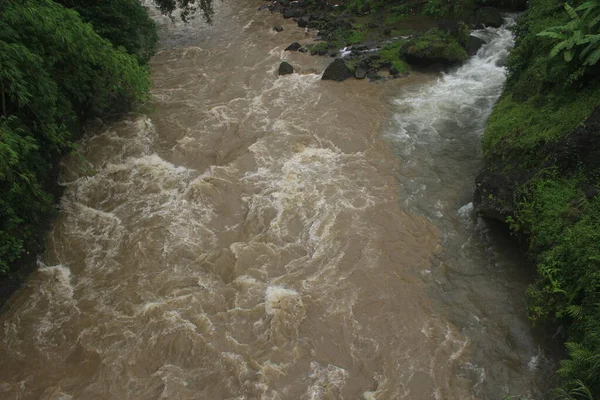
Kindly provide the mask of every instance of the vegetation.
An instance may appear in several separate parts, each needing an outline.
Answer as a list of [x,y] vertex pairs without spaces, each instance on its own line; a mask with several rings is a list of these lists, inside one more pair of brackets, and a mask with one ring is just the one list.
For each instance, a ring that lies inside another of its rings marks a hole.
[[530,316],[533,321],[554,320],[569,327],[566,346],[568,358],[562,362],[558,372],[563,385],[554,392],[560,399],[594,399],[600,397],[600,232],[600,167],[596,162],[600,141],[598,126],[591,122],[581,125],[600,107],[599,57],[600,29],[600,9],[598,1],[574,1],[564,5],[562,0],[531,0],[528,11],[520,20],[517,29],[517,44],[511,55],[508,66],[510,71],[505,92],[491,115],[483,141],[486,157],[507,177],[513,176],[528,177],[517,185],[512,199],[514,212],[506,216],[512,230],[527,242],[529,255],[538,270],[538,279],[528,290]]
[[445,64],[454,64],[466,61],[468,58],[466,51],[450,33],[436,29],[432,29],[422,35],[417,36],[408,41],[403,50],[403,55],[410,62],[416,63],[433,62],[441,62]]
[[78,13],[49,0],[5,0],[0,7],[0,85],[2,108],[0,116],[0,272],[5,273],[26,253],[39,251],[43,245],[43,224],[54,213],[56,168],[60,156],[73,149],[73,142],[78,136],[80,124],[90,117],[124,110],[146,99],[148,91],[147,70],[140,66],[134,57],[99,36],[90,25],[83,22]]
[[83,20],[91,24],[97,34],[107,39],[116,47],[122,46],[128,53],[136,56],[139,63],[146,64],[154,52],[155,44],[157,40],[156,28],[154,22],[149,16],[139,0],[55,0],[59,3],[78,12]]
[[411,69],[408,63],[403,60],[401,52],[402,46],[404,46],[406,42],[403,40],[399,40],[392,43],[385,45],[379,53],[382,59],[383,60],[390,63],[394,69],[400,73],[408,72]]

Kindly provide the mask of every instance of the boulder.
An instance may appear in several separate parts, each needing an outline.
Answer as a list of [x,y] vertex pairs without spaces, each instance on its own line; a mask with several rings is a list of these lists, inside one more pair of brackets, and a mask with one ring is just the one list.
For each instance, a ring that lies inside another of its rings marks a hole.
[[295,18],[299,16],[299,14],[300,14],[296,8],[287,8],[283,13],[283,18],[287,19],[291,18]]
[[298,42],[294,42],[288,46],[285,50],[286,51],[298,51],[302,47]]
[[283,75],[293,74],[294,71],[293,66],[288,63],[284,61],[284,62],[281,63],[279,67],[278,73],[280,76]]
[[363,79],[366,77],[367,73],[367,71],[360,67],[357,67],[355,70],[354,75],[356,79]]
[[277,32],[281,32],[285,29],[280,25],[277,25],[272,28],[274,32],[275,31]]
[[338,58],[331,63],[326,69],[322,77],[322,80],[332,80],[340,82],[345,80],[349,78],[353,75],[351,71],[343,60]]
[[475,18],[475,28],[494,27],[500,27],[504,22],[503,18],[500,12],[497,8],[493,7],[481,7],[477,12]]
[[449,33],[436,29],[432,29],[424,34],[411,38],[401,49],[402,58],[406,60],[410,65],[425,67],[446,67],[458,64],[467,60],[468,56],[464,48]]
[[399,74],[399,72],[396,68],[392,66],[393,67],[389,67],[389,71],[390,75],[393,75],[394,76]]
[[297,19],[297,23],[298,27],[303,28],[307,27],[308,26],[310,21],[308,16],[304,16]]
[[309,51],[306,47],[302,47],[298,49],[298,52],[303,53],[308,53]]
[[469,38],[466,49],[468,55],[470,56],[474,56],[483,45],[487,43],[482,39],[472,35]]

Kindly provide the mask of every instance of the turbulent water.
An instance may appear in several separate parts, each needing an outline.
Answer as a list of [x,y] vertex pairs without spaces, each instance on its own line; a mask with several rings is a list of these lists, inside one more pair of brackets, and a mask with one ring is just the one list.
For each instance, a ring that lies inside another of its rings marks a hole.
[[[506,27],[477,32],[489,43],[462,68],[442,76],[417,74],[381,85],[353,80],[340,84],[319,79],[330,58],[282,52],[292,40],[309,41],[290,21],[279,35],[270,29],[281,17],[256,10],[261,1],[219,1],[213,27],[198,22],[185,26],[161,19],[162,47],[152,62],[154,87],[151,111],[114,123],[95,122],[80,147],[87,163],[76,157],[65,160],[62,177],[66,190],[46,255],[24,289],[13,297],[1,317],[0,397],[4,399],[381,399],[499,399],[509,393],[539,395],[547,367],[525,317],[523,294],[529,278],[525,267],[508,244],[474,216],[470,199],[480,159],[479,143],[485,120],[502,87],[505,72],[501,64],[513,42]],[[297,68],[296,74],[278,78],[275,70],[284,58]]]

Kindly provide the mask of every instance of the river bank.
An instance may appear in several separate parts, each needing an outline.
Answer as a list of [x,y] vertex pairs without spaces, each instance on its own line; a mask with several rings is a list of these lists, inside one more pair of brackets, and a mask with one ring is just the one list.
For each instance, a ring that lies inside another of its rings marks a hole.
[[[600,392],[599,370],[600,336],[598,297],[600,293],[598,231],[600,218],[599,143],[600,70],[597,62],[586,62],[584,48],[580,43],[566,53],[555,47],[560,41],[555,32],[572,32],[564,26],[569,23],[588,35],[598,33],[598,2],[574,2],[573,6],[579,8],[566,10],[561,1],[536,1],[529,1],[529,8],[517,26],[517,43],[508,64],[510,72],[506,88],[489,121],[483,140],[485,165],[477,180],[475,204],[481,214],[508,224],[514,234],[525,245],[530,261],[536,265],[538,279],[528,290],[528,310],[533,322],[551,321],[562,325],[569,357],[562,362],[558,371],[563,392],[559,393],[567,398],[597,398]],[[596,18],[596,25],[588,21]]]

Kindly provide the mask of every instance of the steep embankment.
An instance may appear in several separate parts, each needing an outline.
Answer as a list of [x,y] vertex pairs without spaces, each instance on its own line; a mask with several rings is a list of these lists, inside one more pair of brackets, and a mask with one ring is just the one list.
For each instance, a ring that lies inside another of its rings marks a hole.
[[[540,274],[537,280],[528,290],[530,316],[533,321],[554,320],[568,327],[566,341],[569,358],[562,362],[558,372],[569,398],[596,398],[600,392],[600,233],[600,160],[600,100],[599,63],[591,55],[600,50],[598,41],[600,2],[570,2],[575,9],[565,10],[562,0],[532,0],[517,27],[517,42],[509,61],[510,75],[503,95],[490,118],[483,142],[486,164],[478,178],[475,199],[476,208],[482,215],[509,223],[513,232],[527,244],[529,256]],[[538,34],[556,26],[563,26],[552,33]],[[589,394],[583,394],[584,386],[590,390]]]

